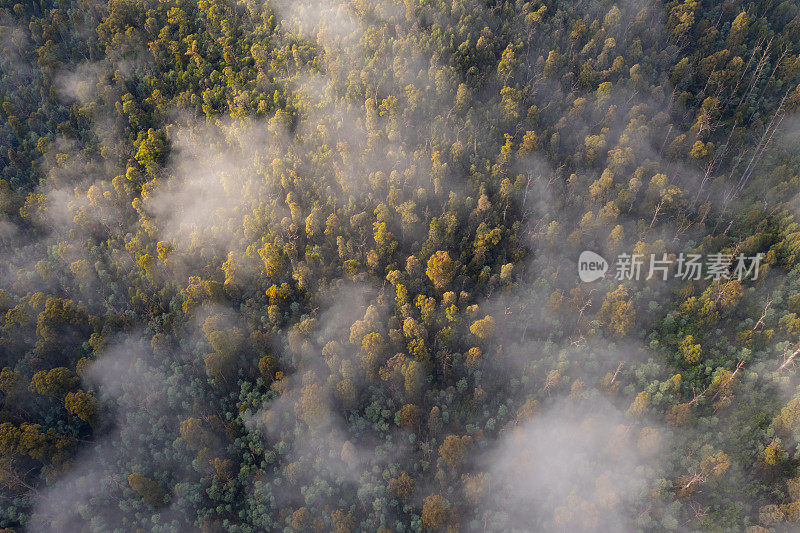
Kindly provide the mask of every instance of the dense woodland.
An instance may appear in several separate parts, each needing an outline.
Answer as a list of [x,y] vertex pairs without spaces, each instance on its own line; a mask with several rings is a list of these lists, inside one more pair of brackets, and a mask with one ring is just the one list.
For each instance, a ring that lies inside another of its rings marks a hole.
[[[0,527],[5,531],[745,531],[793,531],[800,526],[800,6],[795,0],[494,0],[267,0],[0,0]],[[579,281],[577,259],[586,249],[612,260],[619,254],[763,254],[758,278]]]

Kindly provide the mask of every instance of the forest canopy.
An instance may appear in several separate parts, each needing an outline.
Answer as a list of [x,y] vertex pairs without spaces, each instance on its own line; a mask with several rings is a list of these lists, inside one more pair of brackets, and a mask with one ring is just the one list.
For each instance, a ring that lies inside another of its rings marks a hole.
[[[0,0],[0,531],[382,531],[743,531],[759,533],[797,530],[800,516],[800,4],[776,0],[495,0]],[[586,250],[603,271],[588,282],[579,276]],[[694,275],[685,270],[699,257],[707,261]]]

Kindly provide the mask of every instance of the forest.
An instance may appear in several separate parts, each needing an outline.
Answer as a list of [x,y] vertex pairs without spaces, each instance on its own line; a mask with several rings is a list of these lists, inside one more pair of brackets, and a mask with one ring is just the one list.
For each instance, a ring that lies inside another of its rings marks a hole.
[[[0,0],[0,532],[526,532],[788,532],[800,527],[800,2],[784,0]],[[582,274],[607,264],[590,280]]]

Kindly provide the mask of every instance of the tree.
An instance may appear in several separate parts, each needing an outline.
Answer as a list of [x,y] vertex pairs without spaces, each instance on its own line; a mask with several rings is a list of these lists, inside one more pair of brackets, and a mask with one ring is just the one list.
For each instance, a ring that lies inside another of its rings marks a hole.
[[413,401],[421,395],[424,385],[425,374],[421,362],[414,360],[412,360],[402,365],[401,369],[404,379],[404,388],[407,400],[409,401]]
[[360,361],[360,365],[367,375],[368,379],[374,379],[380,365],[383,351],[386,345],[382,335],[376,332],[370,332],[363,337],[361,345],[361,350],[362,356]]
[[483,472],[475,475],[462,475],[463,490],[464,490],[466,500],[472,505],[479,505],[484,496],[484,488],[486,484],[486,477]]
[[484,318],[476,321],[470,326],[470,332],[479,339],[485,341],[489,339],[494,335],[495,327],[495,322],[494,318],[487,314]]
[[506,84],[516,68],[518,62],[515,56],[515,52],[513,47],[510,43],[503,52],[500,62],[498,63],[497,70],[498,78],[502,80],[504,84]]
[[448,252],[440,250],[434,253],[429,259],[427,265],[426,273],[429,278],[437,289],[442,290],[449,284],[455,274],[456,264],[452,261]]
[[680,352],[685,362],[690,365],[695,364],[700,360],[702,349],[700,344],[696,344],[693,335],[688,335],[684,337],[679,346]]
[[40,371],[34,374],[29,385],[29,390],[38,394],[45,395],[60,399],[71,389],[76,386],[79,380],[77,376],[69,369],[63,367],[59,367],[46,371]]
[[619,285],[617,289],[608,293],[605,297],[598,315],[612,334],[618,337],[622,337],[626,336],[633,326],[635,318],[635,312],[632,301],[629,297],[627,289],[623,285]]
[[257,251],[263,262],[265,275],[272,279],[279,278],[283,271],[284,259],[280,249],[272,243],[267,242]]
[[800,431],[800,396],[797,396],[790,400],[781,410],[779,414],[775,419],[774,424],[780,430],[789,435]]
[[328,411],[328,405],[321,385],[316,382],[310,382],[303,387],[301,391],[300,401],[295,407],[295,409],[301,419],[311,428],[315,428],[321,425],[324,421]]
[[413,427],[418,426],[421,414],[420,408],[413,404],[404,404],[396,415],[395,420],[398,425],[402,427]]
[[225,355],[215,352],[206,355],[204,359],[205,367],[207,373],[214,381],[219,386],[227,384],[232,380],[235,369],[235,365],[236,359],[231,355]]
[[350,533],[355,530],[356,524],[356,519],[352,512],[352,511],[346,513],[342,510],[336,510],[331,515],[331,519],[334,525],[333,533]]
[[357,394],[355,386],[352,380],[348,378],[345,378],[337,383],[336,387],[335,396],[341,401],[344,408],[347,409],[351,409],[356,406]]
[[128,485],[145,501],[155,507],[159,507],[165,503],[165,493],[158,483],[140,473],[133,473],[128,476]]
[[258,364],[258,368],[261,375],[264,380],[269,384],[274,379],[275,373],[277,369],[277,365],[274,358],[270,355],[265,355],[259,359]]
[[431,494],[424,499],[422,513],[422,521],[425,528],[433,531],[437,530],[444,526],[450,519],[450,503],[444,497],[439,494]]
[[149,129],[139,144],[135,157],[136,161],[145,168],[145,170],[152,178],[163,164],[166,158],[166,141],[162,131]]
[[184,420],[180,423],[179,429],[181,437],[190,445],[197,448],[208,447],[213,443],[213,435],[206,429],[202,420],[195,417],[191,417]]
[[94,424],[97,416],[97,405],[94,397],[90,394],[82,390],[67,393],[65,399],[65,409],[70,413],[76,416],[82,420],[90,424]]
[[629,415],[636,419],[638,419],[642,417],[646,410],[650,406],[651,398],[649,393],[645,391],[639,393],[631,404],[628,410]]
[[463,462],[467,456],[468,450],[473,438],[469,436],[459,437],[455,435],[448,435],[438,449],[439,454],[451,470],[455,471]]
[[400,498],[407,501],[413,494],[415,487],[415,480],[407,472],[401,472],[400,475],[389,480],[389,488]]
[[9,367],[4,367],[0,373],[0,389],[5,395],[6,399],[12,399],[19,393],[20,387],[20,373],[15,371]]

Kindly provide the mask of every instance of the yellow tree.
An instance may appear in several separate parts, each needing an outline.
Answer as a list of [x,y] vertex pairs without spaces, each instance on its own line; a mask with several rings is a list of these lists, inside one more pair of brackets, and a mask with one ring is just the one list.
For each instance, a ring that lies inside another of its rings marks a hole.
[[65,400],[65,409],[72,414],[76,416],[80,419],[90,424],[94,423],[97,414],[96,401],[92,395],[82,390],[67,393]]
[[679,350],[685,362],[691,365],[699,362],[702,352],[700,343],[695,343],[695,338],[691,335],[686,335],[679,345]]
[[63,398],[66,393],[78,383],[78,378],[73,372],[63,366],[46,371],[40,371],[34,374],[29,386],[29,390],[38,394],[50,396],[57,398]]
[[619,285],[617,289],[607,294],[600,309],[599,315],[610,332],[617,337],[622,337],[626,336],[633,326],[635,318],[635,311],[632,300],[629,298],[627,289],[623,285]]
[[429,259],[427,265],[426,273],[429,278],[437,289],[442,290],[449,284],[455,274],[456,268],[456,264],[450,257],[449,252],[440,250],[434,253]]
[[426,497],[423,502],[422,519],[424,527],[430,530],[436,530],[441,528],[449,521],[450,515],[450,503],[444,497],[439,494],[433,494]]
[[165,494],[162,488],[153,480],[140,473],[131,473],[128,478],[129,485],[135,492],[141,496],[144,501],[155,507],[162,505],[164,501]]
[[438,450],[440,455],[451,470],[456,470],[462,464],[466,457],[472,440],[470,436],[459,437],[455,435],[450,435],[444,439]]
[[484,318],[476,321],[470,326],[470,332],[479,339],[484,341],[489,339],[494,335],[495,327],[495,322],[494,318],[487,314]]

